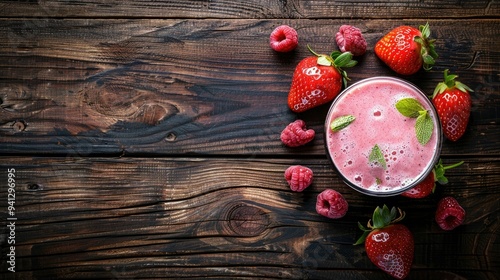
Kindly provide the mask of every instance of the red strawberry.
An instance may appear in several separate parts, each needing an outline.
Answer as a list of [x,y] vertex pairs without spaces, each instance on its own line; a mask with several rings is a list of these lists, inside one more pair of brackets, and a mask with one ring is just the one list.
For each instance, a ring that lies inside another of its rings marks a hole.
[[432,193],[434,192],[435,186],[435,179],[434,172],[431,172],[423,181],[413,188],[401,193],[401,196],[403,196],[411,198],[422,198],[426,197]]
[[443,133],[448,140],[457,141],[465,132],[468,122],[471,110],[472,102],[469,92],[473,92],[470,88],[461,82],[454,80],[459,76],[455,75],[448,75],[448,68],[444,72],[444,82],[439,83],[435,89],[432,99],[437,111],[443,129]]
[[448,183],[448,179],[444,175],[446,170],[456,167],[462,164],[464,162],[462,161],[452,165],[447,166],[443,166],[441,159],[432,171],[423,181],[413,188],[402,193],[401,195],[406,197],[413,198],[423,198],[429,195],[434,192],[435,186],[436,181],[443,185]]
[[[358,222],[359,228],[365,232],[354,245],[365,243],[365,250],[371,262],[388,274],[398,279],[403,279],[409,274],[414,255],[414,241],[413,236],[409,229],[402,224],[396,223],[403,219],[406,213],[394,207],[390,210],[385,204],[382,208],[378,207],[374,211],[372,220],[373,226],[368,221],[367,229]],[[400,215],[396,218],[398,210]]]
[[460,205],[456,199],[452,197],[444,197],[439,201],[435,215],[435,219],[438,225],[444,230],[451,230],[462,224],[465,218],[465,211]]
[[409,26],[401,26],[392,30],[376,43],[374,50],[376,55],[386,64],[397,73],[404,75],[410,75],[415,73],[422,67],[426,70],[430,70],[435,61],[438,56],[434,49],[434,40],[429,40],[430,32],[429,23],[424,26],[420,26],[419,29]]
[[341,67],[353,67],[357,62],[353,60],[351,52],[333,52],[330,56],[321,54],[317,54],[309,48],[314,55],[304,59],[299,63],[295,69],[288,97],[288,105],[292,111],[299,113],[331,101],[336,97],[341,90],[343,85],[347,84],[347,74]]

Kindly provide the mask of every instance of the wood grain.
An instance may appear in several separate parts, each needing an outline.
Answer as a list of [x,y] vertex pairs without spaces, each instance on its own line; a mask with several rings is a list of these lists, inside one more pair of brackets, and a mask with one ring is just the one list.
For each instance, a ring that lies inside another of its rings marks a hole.
[[[0,1],[0,207],[2,215],[0,279],[389,279],[369,261],[363,247],[351,245],[361,234],[356,222],[366,223],[375,207],[384,204],[402,207],[408,213],[404,221],[415,236],[415,257],[409,279],[497,279],[500,274],[499,216],[500,152],[499,104],[500,100],[500,52],[498,48],[500,5],[496,0],[448,1],[383,1],[259,0],[55,1]],[[368,197],[350,189],[339,179],[325,155],[323,128],[328,105],[297,115],[287,108],[286,99],[295,65],[308,54],[308,43],[318,52],[329,52],[337,48],[334,35],[343,23],[360,27],[368,43],[368,51],[349,72],[351,83],[377,75],[397,76],[373,54],[373,45],[392,28],[403,24],[416,26],[429,22],[440,58],[432,71],[404,78],[430,94],[447,68],[473,89],[473,107],[467,133],[457,142],[444,141],[442,155],[445,165],[464,160],[464,164],[445,173],[450,182],[425,199],[415,200],[399,196],[387,198]],[[464,224],[451,232],[442,231],[433,219],[438,199],[448,195],[456,198],[467,212]],[[5,226],[8,206],[7,169],[16,169],[16,274],[7,270],[9,228]],[[328,187],[341,192],[350,205],[346,217],[331,221],[315,212],[316,195]],[[299,117],[318,133],[312,144],[288,150],[278,138],[284,126]],[[298,29],[300,46],[293,53],[277,54],[269,46],[269,33],[283,23]],[[295,164],[308,165],[314,172],[314,183],[301,194],[290,191],[283,176],[285,168]]]
[[[174,154],[260,155],[269,154],[287,156],[291,153],[323,155],[323,124],[328,106],[301,115],[293,114],[286,105],[286,98],[295,65],[309,54],[305,46],[310,43],[318,52],[325,52],[336,48],[333,36],[343,20],[213,20],[86,20],[33,19],[0,21],[0,35],[8,40],[0,42],[0,65],[9,71],[0,71],[0,153],[25,154],[29,153],[90,155],[104,153],[113,155]],[[500,129],[497,123],[500,82],[498,75],[500,56],[494,46],[499,35],[500,23],[496,20],[471,20],[468,28],[457,31],[455,20],[430,20],[440,57],[437,66],[431,71],[404,78],[431,94],[436,84],[442,80],[442,71],[448,68],[473,89],[473,110],[468,131],[458,143],[445,143],[442,154],[499,154]],[[318,133],[314,144],[300,151],[287,149],[278,141],[281,130],[295,118],[303,118]],[[271,30],[282,22],[296,27],[303,41],[294,53],[282,55],[275,53],[268,47],[268,37]],[[346,21],[361,28],[370,47],[389,29],[403,23],[417,26],[423,21],[376,20]],[[382,75],[396,76],[374,55],[371,47],[355,68],[350,69],[351,83],[367,77]]]
[[[356,222],[366,222],[376,205],[403,205],[408,217],[403,222],[414,232],[416,248],[412,277],[438,278],[456,274],[459,266],[460,277],[470,278],[493,279],[498,270],[498,222],[500,158],[467,160],[466,164],[448,171],[449,185],[438,187],[438,193],[418,201],[402,197],[394,197],[387,199],[368,197],[351,190],[339,180],[327,160],[229,159],[177,158],[150,159],[146,158],[4,158],[0,159],[3,180],[8,168],[16,168],[16,211],[17,215],[16,234],[20,274],[35,279],[59,278],[74,279],[102,277],[111,279],[151,277],[164,278],[196,277],[202,275],[221,277],[285,278],[292,279],[343,277],[351,279],[387,279],[366,258],[363,247],[351,245],[361,235]],[[452,195],[458,199],[467,212],[466,222],[455,232],[443,232],[432,219],[437,201],[443,195]],[[315,213],[316,195],[326,188],[333,188],[341,192],[349,202],[349,212],[345,218],[332,221]],[[309,166],[315,174],[314,184],[302,193],[291,192],[283,176],[284,170],[290,165],[299,163]],[[5,208],[6,199],[1,199],[0,207]],[[8,193],[2,184],[0,194]]]
[[145,0],[135,1],[104,0],[86,1],[57,1],[53,0],[37,1],[33,0],[21,1],[2,1],[1,15],[12,17],[44,17],[51,18],[55,17],[78,18],[86,17],[93,18],[107,17],[112,18],[160,18],[173,17],[202,19],[207,18],[251,18],[258,19],[281,18],[341,18],[345,19],[352,18],[368,19],[381,18],[460,18],[479,18],[498,15],[500,11],[499,3],[495,1],[480,0],[458,1],[441,1],[437,0],[425,1],[386,1],[382,0],[362,1],[281,0],[277,1],[257,0],[242,1],[228,0],[171,0],[149,1]]

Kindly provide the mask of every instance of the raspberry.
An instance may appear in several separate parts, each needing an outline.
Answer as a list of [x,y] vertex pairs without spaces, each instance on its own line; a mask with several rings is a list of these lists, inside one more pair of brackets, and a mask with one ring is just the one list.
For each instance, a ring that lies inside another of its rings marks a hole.
[[299,165],[294,165],[287,168],[284,174],[285,178],[289,185],[292,191],[301,192],[308,187],[312,183],[313,179],[313,173],[310,168]]
[[339,29],[339,31],[336,35],[336,41],[339,48],[342,52],[347,52],[347,51],[351,52],[355,56],[359,56],[363,55],[366,51],[367,45],[366,41],[362,35],[360,29],[353,26],[347,25],[343,25]]
[[306,129],[305,121],[301,120],[296,120],[288,125],[281,133],[280,139],[286,146],[291,147],[296,147],[304,145],[312,141],[315,136],[315,131],[311,129]]
[[456,199],[452,197],[444,197],[438,202],[437,210],[435,215],[435,219],[438,225],[444,230],[451,230],[462,224],[464,220],[465,216],[465,210],[461,207]]
[[348,207],[348,203],[340,193],[334,190],[330,189],[326,189],[317,196],[316,209],[317,213],[324,216],[332,219],[336,219],[341,218],[347,213]]
[[287,52],[291,51],[297,47],[298,43],[298,35],[295,29],[289,26],[285,25],[281,25],[274,29],[270,36],[270,45],[272,49],[278,52]]

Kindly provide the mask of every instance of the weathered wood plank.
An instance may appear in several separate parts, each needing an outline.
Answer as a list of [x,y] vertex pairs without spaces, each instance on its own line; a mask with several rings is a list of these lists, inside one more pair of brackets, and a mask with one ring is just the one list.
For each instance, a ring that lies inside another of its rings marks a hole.
[[[498,272],[500,255],[498,240],[500,158],[482,159],[463,159],[467,163],[447,172],[450,183],[429,197],[418,201],[402,197],[374,198],[354,192],[339,181],[327,160],[229,159],[175,158],[153,159],[141,158],[11,158],[1,157],[0,162],[0,180],[7,181],[7,168],[14,168],[16,176],[16,254],[18,277],[24,276],[34,279],[61,278],[71,279],[94,278],[132,278],[144,275],[158,278],[203,277],[229,278],[240,277],[296,279],[342,277],[348,279],[386,279],[386,275],[375,268],[366,257],[363,247],[351,245],[360,234],[356,221],[366,222],[376,206],[384,203],[401,207],[408,213],[404,222],[414,233],[416,244],[412,278],[440,278],[451,275],[461,278],[494,279]],[[433,218],[437,201],[444,195],[452,195],[458,199],[467,212],[465,224],[451,232],[440,231]],[[328,220],[315,213],[315,196],[326,188],[333,188],[343,193],[350,206],[348,214],[340,220]],[[313,185],[302,193],[290,192],[283,177],[284,169],[293,164],[302,164],[310,167],[315,173]],[[0,207],[6,210],[6,185],[0,184]],[[6,264],[2,261],[2,273],[6,274]],[[1,238],[4,254],[6,238]],[[459,159],[446,160],[446,164],[454,162]]]
[[[320,53],[336,49],[333,35],[341,24],[349,23],[362,28],[370,48],[357,66],[349,70],[351,82],[377,75],[395,75],[372,53],[373,44],[388,30],[400,24],[420,25],[423,21],[375,20],[287,20],[283,21],[233,20],[81,20],[32,19],[30,20],[0,20],[0,37],[8,39],[0,41],[0,154],[55,154],[84,156],[99,153],[118,154],[239,154],[244,156],[270,154],[288,156],[293,153],[323,155],[323,122],[328,106],[299,115],[293,114],[286,105],[286,98],[295,64],[309,54],[305,45],[310,44]],[[442,71],[448,68],[476,91],[473,96],[474,106],[468,132],[458,143],[445,143],[442,154],[500,154],[498,112],[500,81],[498,74],[500,53],[494,46],[499,35],[500,24],[499,20],[469,20],[467,29],[457,29],[455,20],[430,21],[441,57],[433,71],[406,78],[430,94],[442,77]],[[279,141],[280,131],[295,118],[303,118],[317,133],[317,139],[308,147],[292,150],[284,148]],[[279,55],[268,47],[268,36],[272,29],[283,22],[297,28],[301,39],[300,48],[291,54]]]
[[198,0],[124,1],[115,0],[109,1],[104,0],[86,1],[57,1],[53,0],[39,1],[30,0],[26,1],[1,1],[1,15],[12,17],[42,17],[51,18],[55,17],[78,18],[84,17],[141,18],[257,18],[261,19],[278,18],[388,18],[440,18],[447,17],[466,18],[496,16],[500,15],[500,7],[497,1],[478,0],[468,1],[386,1],[382,0],[360,1],[338,1],[296,0],[282,1],[250,0],[244,1]]

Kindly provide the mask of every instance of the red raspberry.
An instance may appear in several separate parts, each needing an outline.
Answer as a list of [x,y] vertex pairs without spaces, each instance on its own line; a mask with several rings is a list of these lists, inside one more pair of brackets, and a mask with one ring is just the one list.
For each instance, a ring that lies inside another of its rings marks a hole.
[[336,219],[341,218],[347,213],[348,209],[348,203],[340,193],[334,190],[330,189],[326,189],[321,193],[317,196],[316,209],[317,213],[324,216],[332,219]]
[[287,52],[291,51],[297,47],[298,43],[298,35],[295,29],[289,26],[285,25],[281,25],[274,29],[270,36],[270,45],[272,49],[278,52]]
[[296,120],[288,125],[281,133],[280,139],[286,146],[291,147],[296,147],[304,145],[312,141],[315,136],[315,131],[311,129],[306,129],[305,121],[301,120]]
[[461,207],[456,199],[452,197],[444,197],[438,202],[437,210],[435,215],[435,219],[438,225],[444,230],[451,230],[462,224],[464,220],[465,216],[465,210]]
[[355,56],[359,56],[363,55],[366,51],[367,45],[366,41],[362,35],[360,29],[353,26],[347,25],[343,25],[339,29],[339,31],[336,35],[336,41],[339,48],[342,52],[347,52],[347,51],[351,52]]
[[300,165],[294,165],[286,169],[284,176],[290,187],[291,191],[301,192],[308,187],[312,183],[313,179],[313,173],[311,169]]

